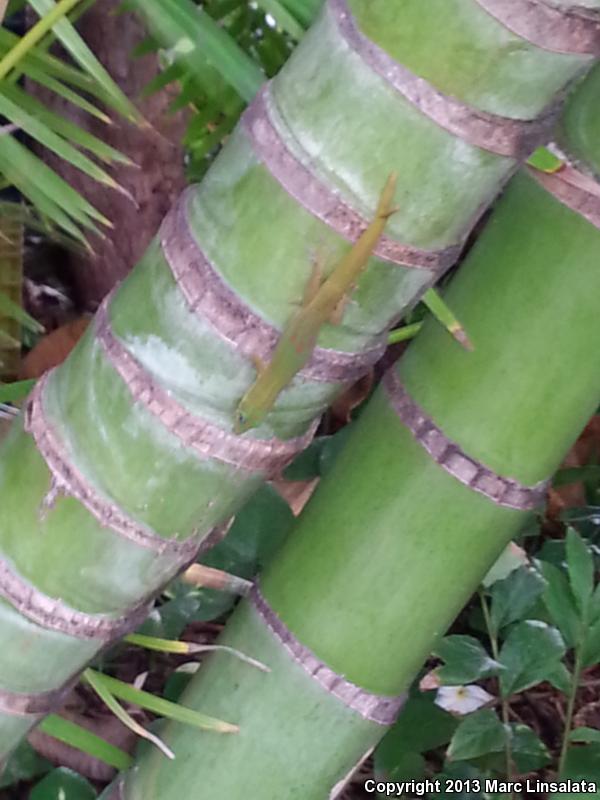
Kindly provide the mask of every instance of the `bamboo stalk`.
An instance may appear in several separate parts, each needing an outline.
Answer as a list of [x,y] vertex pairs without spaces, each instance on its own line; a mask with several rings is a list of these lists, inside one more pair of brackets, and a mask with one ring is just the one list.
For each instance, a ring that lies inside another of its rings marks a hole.
[[[447,293],[448,302],[469,331],[475,347],[471,354],[456,346],[431,319],[375,394],[346,447],[301,515],[294,533],[260,582],[260,590],[236,610],[220,641],[249,653],[273,668],[268,676],[249,675],[217,655],[194,677],[182,701],[225,718],[237,714],[241,736],[223,746],[204,735],[192,738],[180,727],[169,725],[161,732],[178,759],[172,765],[147,752],[117,786],[123,800],[193,798],[208,785],[214,798],[278,797],[311,799],[336,798],[352,768],[385,732],[388,721],[382,706],[405,691],[419,667],[505,546],[540,501],[541,483],[549,478],[600,401],[597,298],[600,291],[600,186],[583,196],[569,169],[550,177],[524,170],[514,179]],[[600,68],[591,78],[596,106],[600,92]],[[582,141],[597,142],[596,129],[579,130]]]
[[[0,754],[9,751],[28,728],[56,705],[74,675],[109,641],[135,627],[146,611],[148,602],[197,552],[226,532],[224,523],[259,485],[310,441],[316,418],[346,383],[364,372],[382,350],[388,325],[452,263],[472,223],[517,165],[548,129],[544,111],[558,90],[592,62],[592,54],[560,54],[520,39],[471,0],[455,0],[468,22],[468,30],[444,23],[421,4],[352,3],[357,25],[343,0],[331,0],[276,82],[260,93],[200,187],[191,187],[171,213],[137,269],[105,304],[68,360],[37,385],[23,416],[3,443],[1,482],[0,635],[12,643],[0,652]],[[241,438],[232,432],[234,408],[255,377],[252,356],[268,357],[295,304],[301,300],[311,268],[311,246],[330,254],[332,265],[370,218],[383,182],[392,169],[399,172],[398,201],[404,212],[395,216],[349,304],[342,325],[325,327],[312,360],[282,396],[264,425]],[[470,37],[469,64],[463,64],[465,36]],[[338,719],[351,721],[355,713],[340,709]],[[352,728],[353,749],[365,736]],[[414,28],[422,33],[407,40],[404,33]],[[515,77],[507,91],[505,77]]]

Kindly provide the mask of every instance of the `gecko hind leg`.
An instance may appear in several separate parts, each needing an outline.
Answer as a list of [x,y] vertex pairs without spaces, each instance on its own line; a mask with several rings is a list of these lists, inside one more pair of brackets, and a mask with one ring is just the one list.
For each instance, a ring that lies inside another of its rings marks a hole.
[[347,305],[349,301],[350,293],[346,293],[338,302],[330,316],[329,320],[332,325],[340,325],[342,321]]
[[311,303],[318,293],[323,281],[323,268],[324,256],[320,253],[313,257],[311,272],[305,288],[302,303],[302,307],[305,307]]
[[256,355],[251,355],[250,359],[256,370],[259,377],[264,373],[267,368],[267,364],[260,356]]

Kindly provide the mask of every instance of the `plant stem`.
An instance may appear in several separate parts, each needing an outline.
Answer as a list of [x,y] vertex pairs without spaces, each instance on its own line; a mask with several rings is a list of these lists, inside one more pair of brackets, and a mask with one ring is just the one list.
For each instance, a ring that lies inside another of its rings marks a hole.
[[[501,714],[503,723],[506,729],[505,746],[505,759],[506,779],[510,782],[513,772],[513,767],[511,735],[509,727],[510,709],[509,700],[503,695],[499,676],[497,679],[498,689],[501,701]],[[479,595],[483,614],[494,660],[499,661],[499,650],[497,633],[494,628],[491,618],[489,607],[486,599],[483,590],[479,590]],[[511,791],[510,797],[514,796]]]
[[558,766],[558,771],[559,777],[563,773],[565,765],[569,742],[569,736],[571,729],[575,704],[581,676],[582,666],[582,648],[581,644],[576,649],[576,656],[570,694],[569,696],[562,743]]

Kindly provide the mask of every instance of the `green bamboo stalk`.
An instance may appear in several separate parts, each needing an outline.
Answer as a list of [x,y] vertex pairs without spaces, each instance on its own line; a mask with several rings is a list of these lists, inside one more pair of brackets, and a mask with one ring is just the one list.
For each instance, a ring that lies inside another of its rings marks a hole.
[[[208,785],[211,797],[232,800],[250,797],[314,800],[336,797],[353,767],[377,742],[387,727],[366,719],[338,697],[342,678],[367,692],[393,698],[406,690],[420,666],[505,546],[532,514],[506,493],[501,503],[491,499],[499,485],[480,482],[477,490],[457,479],[429,432],[431,455],[394,409],[387,387],[399,379],[410,396],[465,453],[500,475],[531,488],[548,479],[600,401],[600,315],[596,312],[600,286],[600,185],[583,201],[576,199],[580,214],[556,198],[574,177],[567,169],[552,178],[524,170],[514,179],[447,293],[447,300],[468,329],[475,348],[471,354],[456,346],[431,319],[369,403],[346,447],[300,517],[296,530],[260,581],[262,599],[243,600],[220,640],[265,662],[273,671],[268,675],[251,675],[217,655],[193,678],[181,702],[240,722],[240,735],[222,743],[169,724],[160,732],[177,757],[169,764],[149,752],[141,754],[135,769],[105,794],[106,799],[145,800],[198,797]],[[598,107],[600,72],[598,68],[570,111],[584,98]],[[312,675],[300,664],[290,635],[313,653]],[[337,688],[326,692],[322,685],[325,666],[339,675]],[[578,131],[581,141],[596,142],[597,126]],[[263,602],[278,616],[266,624]],[[283,624],[289,634],[273,634]]]
[[[104,305],[70,359],[37,386],[24,415],[3,443],[1,482],[0,638],[11,644],[0,650],[0,753],[7,753],[30,727],[62,698],[62,689],[106,643],[136,625],[152,597],[191,559],[199,546],[212,542],[222,524],[267,477],[307,443],[314,420],[351,377],[364,370],[392,321],[430,286],[438,271],[449,264],[474,220],[516,167],[517,158],[488,151],[485,136],[475,145],[442,127],[389,85],[388,76],[368,63],[369,47],[359,58],[337,1],[326,8],[269,91],[262,93],[201,185],[188,190],[129,279]],[[453,0],[469,25],[456,27],[444,3],[437,3],[439,16],[414,1],[392,6],[380,1],[352,4],[359,25],[394,57],[457,99],[489,114],[532,120],[544,110],[558,91],[591,63],[591,56],[559,54],[521,40],[471,0]],[[399,171],[398,201],[404,211],[391,221],[385,246],[419,268],[389,263],[389,252],[372,259],[350,302],[342,326],[325,325],[312,371],[298,376],[261,427],[240,438],[232,435],[233,409],[256,376],[251,357],[269,349],[305,290],[314,249],[326,253],[330,268],[374,209],[383,182],[392,169]],[[544,131],[533,124],[516,146],[512,132],[523,125],[482,116],[489,135],[509,128],[509,142],[494,148],[523,156]],[[330,699],[331,710],[350,723],[354,715]],[[325,206],[304,208],[315,200],[314,188]],[[350,726],[356,744],[364,737]]]

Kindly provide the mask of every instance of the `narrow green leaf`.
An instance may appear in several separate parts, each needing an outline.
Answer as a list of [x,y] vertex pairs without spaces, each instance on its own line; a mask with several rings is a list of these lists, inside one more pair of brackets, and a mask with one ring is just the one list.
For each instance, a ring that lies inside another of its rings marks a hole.
[[[55,133],[46,123],[52,112],[47,112],[42,104],[38,104],[37,113],[31,114],[26,110],[27,98],[24,103],[14,103],[5,92],[0,91],[0,111],[5,117],[61,158],[99,182],[116,189],[117,184],[107,173],[63,138]],[[13,88],[18,96],[20,90]],[[35,108],[36,101],[30,98]]]
[[235,40],[204,11],[196,6],[189,0],[135,0],[136,7],[146,20],[152,34],[164,44],[172,49],[172,53],[190,68],[192,74],[202,74],[206,68],[206,58],[218,70],[223,77],[246,101],[250,101],[259,89],[265,78],[256,64],[239,46]]
[[165,653],[182,654],[194,654],[215,651],[228,653],[253,666],[264,672],[270,672],[269,668],[261,662],[256,660],[233,648],[222,645],[210,644],[201,644],[176,640],[172,640],[140,634],[130,634],[124,637],[124,641],[147,649]]
[[439,293],[434,289],[430,289],[422,296],[422,301],[437,320],[465,349],[472,351],[474,348],[462,324],[458,319]]
[[423,325],[423,322],[418,322],[413,324],[404,326],[391,331],[388,336],[388,345],[391,345],[410,340],[414,338],[421,329]]
[[[28,52],[20,61],[18,66],[17,75],[23,73],[27,75],[32,67],[41,73],[49,75],[101,100],[105,96],[102,90],[88,74],[79,68],[46,52],[38,47]],[[17,35],[6,29],[0,27],[0,54],[5,55],[21,40]]]
[[0,137],[0,170],[28,197],[37,203],[33,198],[43,194],[49,202],[60,208],[77,222],[90,229],[96,229],[91,220],[95,219],[111,227],[111,223],[63,179],[13,137]]
[[[19,189],[23,196],[31,202],[39,214],[46,217],[56,225],[61,227],[76,240],[85,245],[85,239],[79,229],[60,206],[55,203],[53,199],[45,194],[30,173],[19,168],[17,164],[10,159],[10,154],[6,154],[6,148],[0,147],[0,172],[8,177],[12,185]],[[43,228],[47,232],[48,226]],[[32,157],[35,163],[36,158]]]
[[79,725],[58,715],[52,714],[40,722],[39,729],[43,732],[119,770],[128,769],[133,763],[133,759],[128,753]]
[[88,669],[83,675],[90,683],[94,682],[94,689],[100,681],[105,690],[120,699],[139,706],[161,716],[205,730],[209,730],[221,733],[235,733],[239,730],[238,726],[214,718],[135,688],[129,684],[111,677]]
[[[47,14],[40,13],[40,18],[36,24],[28,30],[26,34],[17,41],[14,46],[0,61],[0,80],[4,79],[19,63],[22,58],[45,37],[54,25],[60,25],[61,20],[81,0],[61,0],[57,5],[50,1],[52,5]],[[41,0],[30,0],[32,7]]]
[[104,674],[94,672],[88,668],[83,672],[83,679],[88,682],[112,713],[127,727],[137,735],[149,741],[153,744],[166,756],[170,759],[174,759],[175,755],[164,743],[160,738],[144,728],[121,706],[107,687]]
[[48,110],[44,105],[31,95],[14,86],[8,85],[2,87],[2,93],[31,115],[44,122],[49,128],[86,149],[100,159],[108,163],[113,162],[118,162],[128,165],[132,164],[131,160],[123,154],[86,130],[63,116]]
[[[52,26],[53,32],[73,58],[93,79],[103,90],[107,102],[126,118],[134,122],[140,123],[143,119],[135,107],[113,80],[85,43],[69,20],[65,18],[59,18]],[[54,0],[29,0],[30,3],[40,15],[50,15],[55,14],[58,7]],[[61,2],[70,2],[72,7],[79,0],[61,0]]]
[[52,91],[69,102],[76,107],[80,108],[95,118],[106,124],[111,124],[110,117],[87,99],[59,80],[50,75],[45,73],[36,66],[30,65],[23,71],[31,80]]

